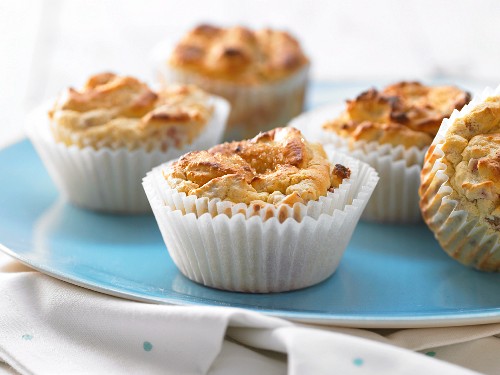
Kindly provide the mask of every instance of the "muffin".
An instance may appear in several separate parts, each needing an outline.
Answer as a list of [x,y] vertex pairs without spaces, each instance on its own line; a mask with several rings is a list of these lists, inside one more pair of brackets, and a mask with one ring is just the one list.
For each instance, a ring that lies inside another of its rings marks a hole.
[[309,68],[309,62],[297,40],[286,32],[268,29],[255,31],[242,27],[221,28],[209,25],[200,25],[187,33],[172,50],[167,62],[164,58],[157,68],[161,82],[178,82],[195,84],[207,91],[226,98],[231,104],[231,111],[225,136],[225,140],[238,140],[252,137],[260,131],[268,130],[286,123],[292,118],[302,112]]
[[107,73],[102,73],[90,77],[80,91],[69,87],[51,106],[47,113],[48,106],[42,106],[30,116],[27,132],[58,188],[69,201],[81,207],[101,211],[131,213],[150,212],[150,208],[141,186],[141,180],[145,173],[155,166],[191,150],[212,146],[220,142],[229,110],[229,104],[223,99],[209,95],[195,86],[173,85],[156,92],[135,78]]
[[401,82],[388,86],[381,90],[371,89],[362,93],[353,100],[347,100],[345,108],[327,107],[303,116],[292,122],[290,126],[295,126],[302,130],[309,128],[306,134],[313,133],[312,139],[317,139],[326,144],[332,144],[349,154],[368,163],[376,169],[380,176],[380,182],[363,215],[363,219],[371,221],[399,223],[415,223],[421,220],[418,198],[418,188],[420,181],[420,173],[424,155],[432,141],[443,119],[450,116],[455,109],[460,109],[471,99],[468,93],[454,86],[427,86],[417,82]]
[[298,130],[291,128],[279,128],[261,134],[249,140],[222,144],[207,150],[192,152],[152,170],[145,178],[143,184],[170,255],[181,272],[190,279],[207,286],[232,291],[265,293],[292,290],[313,285],[326,279],[335,271],[360,216],[378,180],[377,172],[366,164],[330,149],[326,153],[321,145],[307,142]]
[[449,119],[444,120],[438,133],[426,155],[421,177],[420,193],[420,205],[425,222],[434,233],[442,248],[453,258],[466,265],[485,271],[500,271],[500,122],[500,85],[495,91],[487,90],[475,98],[459,112],[455,111]]

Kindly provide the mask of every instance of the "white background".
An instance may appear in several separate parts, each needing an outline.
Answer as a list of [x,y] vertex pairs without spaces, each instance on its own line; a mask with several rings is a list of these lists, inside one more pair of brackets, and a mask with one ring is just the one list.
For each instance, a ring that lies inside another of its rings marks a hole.
[[131,74],[150,81],[154,78],[148,61],[152,48],[159,42],[176,37],[200,22],[210,22],[223,25],[243,24],[252,27],[270,27],[286,29],[299,38],[313,63],[313,79],[347,82],[388,83],[399,79],[442,80],[452,83],[471,80],[479,87],[500,84],[500,0],[424,0],[420,1],[370,0],[333,1],[323,0],[197,0],[142,0],[138,1],[88,0],[0,0],[0,146],[22,135],[24,112],[46,98],[53,96],[67,86],[81,84],[88,75],[103,70]]

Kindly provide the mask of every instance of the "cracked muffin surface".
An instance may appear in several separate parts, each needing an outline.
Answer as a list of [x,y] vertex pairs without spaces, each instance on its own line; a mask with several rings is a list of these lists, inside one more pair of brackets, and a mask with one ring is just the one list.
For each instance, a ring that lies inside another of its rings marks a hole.
[[164,176],[171,187],[188,195],[226,200],[236,203],[249,203],[259,201],[276,205],[286,204],[292,206],[296,203],[306,203],[312,200],[317,200],[340,185],[344,179],[349,179],[350,169],[340,164],[331,165],[321,144],[306,142],[299,130],[292,128],[277,128],[261,134],[249,140],[220,144],[206,151],[197,151],[188,153],[175,162],[164,172]]
[[133,77],[121,76],[111,73],[102,73],[90,77],[81,90],[70,88],[60,96],[49,113],[52,132],[56,140],[69,146],[75,145],[81,148],[89,146],[95,149],[106,147],[113,149],[124,148],[131,150],[143,148],[149,151],[155,149],[165,151],[171,146],[179,148],[190,143],[204,128],[213,113],[213,108],[206,93],[192,85],[173,85],[158,91],[151,90],[148,85]]
[[345,110],[336,118],[324,124],[323,129],[327,131],[331,131],[354,142],[360,141],[377,142],[381,144],[402,145],[406,148],[415,147],[422,149],[430,145],[443,119],[449,117],[455,109],[459,110],[470,101],[470,94],[454,86],[427,86],[417,82],[401,82],[388,86],[381,91],[371,89],[362,93],[353,100],[347,100]]
[[193,72],[207,77],[230,81],[244,85],[251,85],[271,81],[279,80],[292,74],[309,63],[297,40],[287,32],[269,29],[253,30],[240,26],[225,28],[208,25],[200,25],[187,33],[175,47],[168,63],[173,67]]
[[449,197],[459,202],[458,209],[465,210],[482,220],[486,221],[493,230],[500,231],[500,96],[490,97],[465,116],[457,119],[453,122],[446,133],[442,147],[444,154],[442,161],[446,166],[446,173],[449,178],[449,184],[453,190]]

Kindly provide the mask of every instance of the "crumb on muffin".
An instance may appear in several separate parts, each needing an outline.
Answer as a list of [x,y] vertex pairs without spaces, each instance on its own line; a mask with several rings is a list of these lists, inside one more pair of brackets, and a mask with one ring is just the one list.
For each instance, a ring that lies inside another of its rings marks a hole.
[[213,109],[209,102],[207,94],[194,86],[186,85],[173,85],[157,92],[150,89],[148,85],[132,77],[118,75],[111,73],[102,73],[90,77],[81,90],[70,88],[59,98],[50,112],[51,128],[56,140],[69,146],[75,145],[81,148],[89,146],[95,149],[106,147],[113,149],[124,148],[131,150],[143,148],[149,151],[155,149],[165,151],[172,146],[179,148],[190,143],[203,129],[212,115]]
[[257,201],[278,205],[285,204],[291,206],[298,202],[303,203],[318,199],[339,186],[343,180],[350,177],[350,169],[340,164],[331,165],[321,144],[306,142],[299,130],[292,128],[278,128],[258,135],[249,140],[221,144],[206,151],[197,151],[188,153],[175,162],[164,172],[164,176],[171,187],[188,195],[226,200],[236,203],[248,204]]
[[197,73],[208,77],[250,85],[270,81],[274,81],[286,77],[295,72],[309,63],[297,40],[288,33],[283,31],[265,29],[254,31],[241,26],[226,28],[222,28],[209,25],[199,25],[184,36],[173,50],[169,63],[173,67]]
[[355,100],[347,100],[346,110],[339,117],[324,124],[323,129],[334,132],[353,141],[377,142],[381,144],[402,145],[406,148],[415,146],[422,149],[430,145],[443,119],[449,117],[455,109],[459,110],[470,101],[470,94],[454,86],[426,86],[416,82],[401,82],[388,86],[381,91],[371,89],[362,93]]

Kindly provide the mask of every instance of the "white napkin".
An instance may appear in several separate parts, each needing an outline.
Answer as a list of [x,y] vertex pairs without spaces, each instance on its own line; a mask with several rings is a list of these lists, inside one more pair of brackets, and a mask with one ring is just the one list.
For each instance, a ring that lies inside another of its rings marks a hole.
[[[470,327],[400,330],[384,336],[373,331],[295,324],[287,321],[240,309],[217,307],[185,307],[147,304],[124,300],[94,292],[65,283],[29,269],[12,260],[0,269],[0,358],[21,374],[219,374],[414,374],[432,373],[449,374],[474,374],[469,370],[437,359],[448,361],[489,374],[496,374],[500,368],[500,339],[492,336],[500,333],[500,324]],[[0,367],[0,373],[11,373],[8,367]],[[417,353],[400,348],[395,345],[423,352]]]

